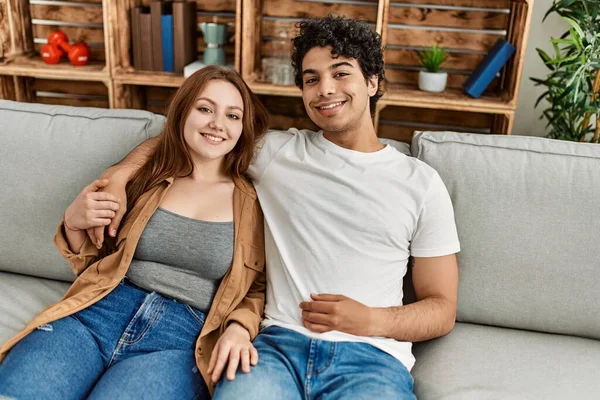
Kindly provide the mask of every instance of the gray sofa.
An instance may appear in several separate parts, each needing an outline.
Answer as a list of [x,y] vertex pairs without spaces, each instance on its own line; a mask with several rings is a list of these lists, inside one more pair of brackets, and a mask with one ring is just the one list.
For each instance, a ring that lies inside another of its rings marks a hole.
[[[600,223],[596,214],[600,209],[600,146],[532,138],[425,132],[416,135],[411,146],[397,143],[393,145],[435,167],[447,185],[453,201],[462,250],[459,255],[460,279],[457,325],[447,337],[415,345],[415,391],[418,399],[600,399],[600,311],[596,305],[600,300]],[[7,340],[44,307],[58,300],[75,277],[53,246],[52,237],[63,212],[82,187],[96,178],[106,167],[122,159],[137,143],[158,134],[165,118],[144,111],[91,109],[18,103],[0,100],[0,272],[0,343]]]

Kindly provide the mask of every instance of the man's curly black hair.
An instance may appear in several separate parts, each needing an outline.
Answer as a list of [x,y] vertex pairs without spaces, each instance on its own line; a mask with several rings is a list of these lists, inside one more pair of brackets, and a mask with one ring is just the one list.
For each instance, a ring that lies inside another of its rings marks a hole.
[[383,94],[381,83],[384,78],[384,71],[383,52],[380,35],[371,29],[366,21],[338,16],[329,15],[323,18],[309,18],[302,21],[298,24],[300,31],[299,35],[293,38],[292,65],[295,71],[295,83],[301,90],[303,86],[302,71],[302,62],[306,54],[314,47],[324,47],[331,46],[333,55],[356,59],[360,66],[365,79],[378,74],[378,89],[375,95],[370,97],[370,113],[374,116],[376,103]]

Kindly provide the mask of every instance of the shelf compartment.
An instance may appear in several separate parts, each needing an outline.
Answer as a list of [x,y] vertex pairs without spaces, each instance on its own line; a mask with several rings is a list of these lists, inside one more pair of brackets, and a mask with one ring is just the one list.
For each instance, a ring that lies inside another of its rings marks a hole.
[[414,132],[417,131],[450,131],[467,132],[483,134],[490,134],[494,131],[495,116],[489,113],[457,111],[434,109],[424,109],[416,107],[396,106],[383,103],[378,105],[378,120],[377,131],[379,137],[393,139],[410,143]]
[[74,80],[103,81],[110,79],[110,74],[104,62],[98,61],[93,61],[84,66],[74,66],[63,60],[58,64],[51,65],[47,64],[38,56],[29,57],[25,56],[20,56],[0,65],[0,74],[4,75],[27,76],[38,78]]
[[[130,27],[130,19],[131,9],[136,6],[150,6],[150,0],[146,0],[134,2],[123,0],[119,0],[117,5],[110,8],[110,19],[116,22],[110,26],[109,39],[114,50],[115,55],[112,61],[112,68],[118,76],[124,73],[141,72],[161,75],[161,71],[137,71],[133,68],[132,49],[132,37]],[[227,62],[239,70],[241,66],[241,0],[197,0],[197,23],[209,21],[228,24],[233,32],[231,42],[225,46]],[[201,60],[206,45],[198,29],[197,34],[197,58]],[[169,85],[173,85],[174,80],[169,80]],[[139,77],[144,75],[135,75]]]

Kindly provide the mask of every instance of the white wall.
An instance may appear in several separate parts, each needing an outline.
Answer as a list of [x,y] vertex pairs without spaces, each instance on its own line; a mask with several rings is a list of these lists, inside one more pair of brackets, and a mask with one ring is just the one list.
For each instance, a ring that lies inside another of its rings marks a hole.
[[523,72],[513,133],[519,135],[546,136],[545,127],[547,121],[538,119],[544,107],[544,102],[534,109],[535,101],[544,91],[543,87],[536,87],[529,77],[543,78],[548,70],[541,60],[535,49],[540,48],[553,55],[552,46],[550,42],[551,37],[558,37],[568,29],[568,25],[555,14],[550,15],[542,25],[543,17],[552,4],[552,0],[535,0]]

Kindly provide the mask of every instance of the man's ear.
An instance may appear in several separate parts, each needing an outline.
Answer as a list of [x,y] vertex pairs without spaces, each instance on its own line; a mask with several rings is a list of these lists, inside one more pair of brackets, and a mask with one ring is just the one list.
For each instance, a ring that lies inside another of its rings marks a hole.
[[379,87],[378,80],[379,76],[376,74],[367,79],[368,92],[369,96],[370,97],[374,96],[377,92]]

